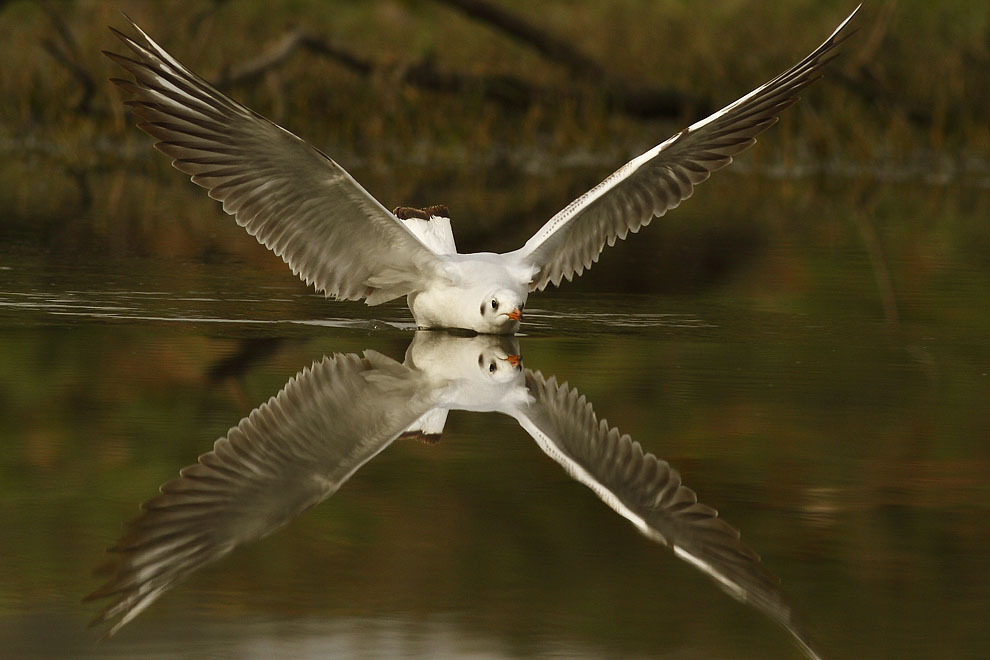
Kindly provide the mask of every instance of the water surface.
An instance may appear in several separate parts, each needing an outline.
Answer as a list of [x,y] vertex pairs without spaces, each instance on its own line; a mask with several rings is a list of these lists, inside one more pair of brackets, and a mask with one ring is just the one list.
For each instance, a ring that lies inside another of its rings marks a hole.
[[[85,627],[100,605],[79,601],[101,583],[91,573],[144,501],[301,370],[328,355],[377,351],[400,362],[414,334],[405,306],[329,303],[306,290],[250,240],[207,255],[194,248],[199,224],[164,249],[144,250],[141,235],[118,244],[100,232],[81,234],[71,227],[128,225],[130,216],[97,218],[100,206],[60,223],[9,216],[0,250],[0,527],[0,644],[15,657],[556,657],[801,658],[803,653],[785,630],[760,611],[735,601],[701,571],[643,535],[551,460],[512,418],[492,413],[451,412],[439,444],[400,439],[354,474],[338,493],[267,538],[241,548],[172,589],[108,642]],[[677,470],[702,502],[717,509],[760,557],[822,657],[983,657],[990,653],[985,614],[990,608],[988,545],[990,403],[990,262],[985,258],[987,195],[983,190],[879,185],[866,205],[844,182],[810,180],[776,183],[747,175],[731,184],[774,193],[774,202],[747,204],[747,217],[727,215],[717,193],[699,199],[610,254],[575,286],[531,297],[520,345],[525,367],[569,383],[592,402],[595,412]],[[148,217],[161,227],[181,214],[187,200],[179,196]],[[466,244],[518,240],[510,236],[467,230]],[[239,230],[219,225],[203,242],[228,245]]]

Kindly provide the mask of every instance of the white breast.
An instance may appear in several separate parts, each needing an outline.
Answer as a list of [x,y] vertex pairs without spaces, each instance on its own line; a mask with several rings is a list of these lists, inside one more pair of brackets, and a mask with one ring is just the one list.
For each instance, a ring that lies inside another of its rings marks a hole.
[[408,295],[408,304],[419,328],[460,328],[488,334],[511,334],[518,329],[518,321],[509,321],[503,317],[497,320],[491,315],[485,316],[481,307],[493,291],[501,289],[525,291],[525,286],[502,256],[492,253],[475,253],[466,255],[458,254],[444,256],[451,276],[449,280],[435,282],[427,289]]

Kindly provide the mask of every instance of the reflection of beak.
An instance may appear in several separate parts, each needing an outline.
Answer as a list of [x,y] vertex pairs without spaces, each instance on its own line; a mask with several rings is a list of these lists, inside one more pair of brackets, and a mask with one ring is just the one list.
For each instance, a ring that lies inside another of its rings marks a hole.
[[511,319],[517,321],[522,321],[523,316],[519,308],[516,308],[511,312],[506,315]]
[[507,362],[509,362],[512,367],[518,367],[521,362],[521,357],[518,355],[509,355],[504,358]]

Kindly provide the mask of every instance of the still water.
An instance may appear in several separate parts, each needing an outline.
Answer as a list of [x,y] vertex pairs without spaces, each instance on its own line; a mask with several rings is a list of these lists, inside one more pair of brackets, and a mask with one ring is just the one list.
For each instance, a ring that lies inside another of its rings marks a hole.
[[[833,198],[846,183],[781,183],[744,175],[732,183],[774,190],[779,206],[759,237],[709,247],[712,276],[684,276],[701,245],[686,223],[724,234],[716,195],[696,200],[650,240],[634,238],[573,286],[531,297],[523,334],[508,343],[414,331],[404,305],[327,304],[274,264],[215,254],[205,258],[102,249],[92,237],[51,248],[22,219],[9,223],[0,258],[0,557],[0,656],[23,658],[102,657],[803,658],[800,636],[823,658],[990,657],[990,532],[986,522],[990,499],[990,319],[985,186],[956,191],[881,184],[869,213],[849,214],[859,198]],[[81,602],[112,575],[92,575],[143,503],[255,409],[296,380],[326,379],[290,412],[259,423],[252,434],[272,472],[246,497],[219,499],[204,525],[211,539],[239,547],[176,584],[106,642],[85,624],[113,601]],[[682,510],[649,489],[650,478],[675,480],[666,466],[729,526],[714,527],[707,509]],[[451,409],[435,442],[392,437],[437,403]],[[661,463],[629,449],[598,455],[588,447],[623,445],[615,426]],[[355,382],[339,365],[378,374]]]

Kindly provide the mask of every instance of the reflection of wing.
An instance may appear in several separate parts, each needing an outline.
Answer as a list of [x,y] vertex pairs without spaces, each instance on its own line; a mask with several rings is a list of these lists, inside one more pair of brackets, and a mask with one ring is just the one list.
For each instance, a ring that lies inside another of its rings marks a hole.
[[570,280],[596,262],[604,247],[635,232],[691,196],[695,186],[708,179],[711,173],[729,164],[734,156],[756,143],[756,137],[777,121],[777,115],[797,100],[796,93],[820,77],[823,66],[834,56],[833,49],[846,37],[838,35],[853,17],[854,11],[819,48],[782,74],[707,118],[693,125],[626,164],[594,188],[571,203],[547,222],[522,248],[511,254],[521,262],[536,269],[530,286],[531,290],[543,290],[550,282],[557,286],[562,279]]
[[718,517],[715,510],[698,502],[694,492],[682,484],[679,474],[665,462],[642,450],[639,444],[597,418],[590,403],[567,385],[558,385],[555,378],[545,379],[542,374],[526,371],[527,388],[534,401],[527,406],[520,406],[513,414],[541,448],[573,477],[593,490],[596,495],[650,538],[671,547],[675,554],[710,576],[734,598],[752,605],[783,625],[793,634],[811,657],[817,657],[797,630],[775,579],[763,568],[757,555],[740,540],[739,532]]
[[134,76],[134,81],[114,79],[130,98],[127,102],[141,120],[140,128],[158,140],[155,147],[173,159],[173,166],[192,177],[193,182],[209,190],[209,195],[222,202],[224,210],[261,243],[281,257],[297,275],[327,295],[377,304],[424,287],[426,282],[444,274],[441,260],[332,159],[292,134],[224,95],[178,62],[133,23],[139,35],[135,39],[113,31],[133,52],[136,59],[111,53],[105,53]]
[[114,599],[94,620],[94,624],[115,621],[107,634],[112,635],[173,585],[202,566],[229,553],[234,547],[267,535],[336,491],[355,471],[389,445],[392,440],[430,407],[428,388],[424,388],[416,372],[370,350],[364,356],[342,355],[324,359],[294,376],[276,396],[254,410],[194,464],[182,470],[179,477],[161,486],[161,493],[145,503],[142,511],[111,551],[117,554],[109,567],[111,578],[86,599],[110,598]]

